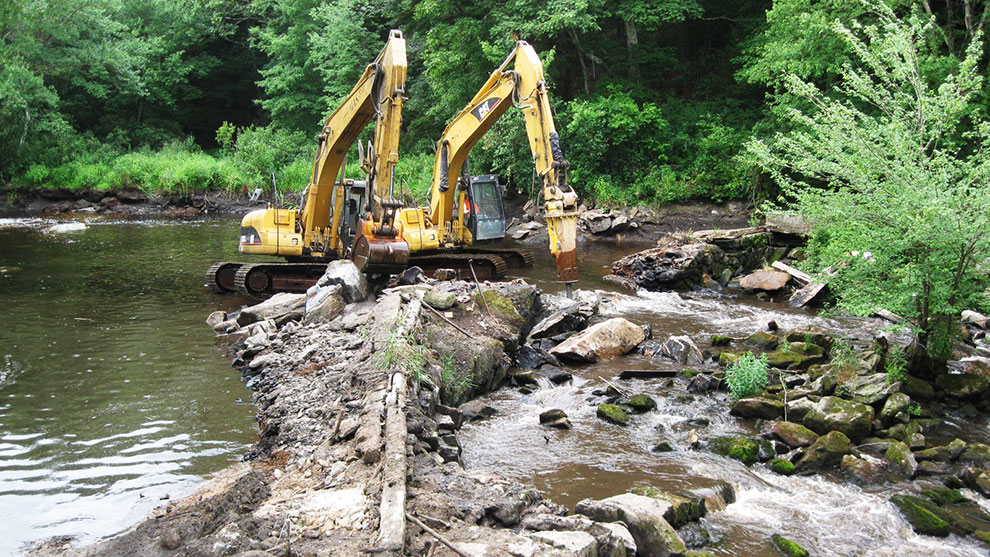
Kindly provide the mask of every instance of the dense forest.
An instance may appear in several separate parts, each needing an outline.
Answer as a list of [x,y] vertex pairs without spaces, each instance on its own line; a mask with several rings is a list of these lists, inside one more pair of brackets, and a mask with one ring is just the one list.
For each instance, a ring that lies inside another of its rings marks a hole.
[[[316,131],[381,47],[390,28],[402,29],[409,49],[409,74],[398,178],[421,195],[428,186],[435,142],[446,124],[512,49],[514,32],[534,45],[543,58],[571,182],[586,201],[602,204],[653,204],[692,199],[767,201],[798,210],[815,223],[807,268],[840,270],[830,284],[846,308],[864,314],[879,305],[913,318],[928,356],[946,356],[960,309],[988,308],[986,267],[990,251],[990,173],[984,32],[990,9],[983,0],[622,0],[424,0],[12,0],[0,8],[0,186],[10,197],[27,188],[140,188],[150,191],[250,190],[269,187],[272,172],[283,191],[298,191],[308,183]],[[533,172],[521,119],[507,116],[474,148],[471,172],[496,172],[520,191],[530,190]]]
[[[307,183],[313,139],[320,125],[379,50],[390,28],[402,29],[409,45],[410,68],[400,175],[420,191],[428,178],[434,145],[446,122],[460,109],[511,49],[513,31],[534,45],[544,60],[566,154],[573,164],[572,181],[584,196],[606,202],[662,202],[694,197],[721,200],[766,195],[769,182],[744,152],[745,142],[781,129],[783,111],[796,103],[783,87],[783,76],[793,74],[826,88],[834,84],[851,51],[831,28],[834,20],[847,23],[877,19],[861,0],[621,0],[524,0],[459,2],[447,0],[254,0],[246,3],[227,0],[13,0],[0,9],[0,160],[0,182],[12,186],[94,188],[137,186],[151,190],[241,189],[268,186],[271,171],[285,188],[297,191]],[[969,40],[982,29],[987,14],[981,1],[889,0],[898,15],[931,14],[939,27],[923,66],[935,79],[956,68]],[[529,187],[532,173],[520,118],[505,117],[472,154],[474,172],[497,172],[520,188]]]

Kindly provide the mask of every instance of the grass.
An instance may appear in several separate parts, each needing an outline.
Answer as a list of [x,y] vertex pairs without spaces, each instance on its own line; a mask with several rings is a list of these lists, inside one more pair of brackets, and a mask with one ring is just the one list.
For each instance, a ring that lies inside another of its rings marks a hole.
[[751,351],[738,357],[740,358],[725,371],[726,382],[734,398],[738,399],[757,394],[765,389],[768,383],[768,363],[765,355],[755,356]]

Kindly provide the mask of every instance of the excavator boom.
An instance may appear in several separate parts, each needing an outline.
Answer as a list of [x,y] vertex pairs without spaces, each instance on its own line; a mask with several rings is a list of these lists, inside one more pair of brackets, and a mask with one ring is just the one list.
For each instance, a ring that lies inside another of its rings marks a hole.
[[536,171],[541,183],[551,251],[557,261],[558,281],[571,283],[577,280],[576,230],[577,226],[577,194],[566,184],[566,170],[569,164],[563,157],[551,110],[541,61],[532,46],[524,41],[517,41],[516,46],[503,63],[493,71],[479,91],[448,125],[437,147],[428,219],[441,229],[440,245],[463,246],[472,244],[471,232],[466,225],[465,198],[463,187],[456,187],[469,153],[480,139],[511,106],[519,108],[523,116]]

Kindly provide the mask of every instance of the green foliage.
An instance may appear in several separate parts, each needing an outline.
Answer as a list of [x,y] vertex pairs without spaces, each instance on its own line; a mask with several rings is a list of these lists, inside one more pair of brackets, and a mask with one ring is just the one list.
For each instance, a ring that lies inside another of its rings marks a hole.
[[127,188],[138,188],[150,193],[189,193],[207,191],[237,191],[250,179],[231,158],[216,158],[201,151],[189,142],[172,142],[157,151],[144,150],[118,156],[110,152],[99,152],[76,158],[65,163],[50,167],[42,164],[34,164],[17,180],[24,185],[36,188],[58,188],[103,190]]
[[[637,176],[657,168],[668,146],[660,139],[667,124],[661,115],[659,107],[653,103],[638,103],[627,93],[611,88],[604,94],[588,100],[576,100],[567,105],[566,131],[571,165],[570,177],[572,184],[584,192],[593,191],[604,198],[609,197],[605,184],[613,190],[636,182]],[[622,199],[623,194],[616,192],[614,200]]]
[[739,357],[725,372],[726,382],[734,398],[738,399],[757,394],[765,389],[768,383],[768,367],[766,355],[755,356],[752,352],[747,352]]
[[842,83],[829,92],[793,75],[784,80],[789,93],[804,100],[808,108],[789,108],[792,130],[769,141],[753,141],[748,148],[786,193],[785,202],[816,223],[808,254],[818,270],[832,265],[840,272],[830,279],[830,288],[839,296],[839,306],[856,314],[869,314],[878,306],[912,318],[919,328],[919,345],[928,352],[913,362],[945,361],[954,335],[954,320],[963,308],[986,307],[987,274],[977,267],[990,256],[990,192],[987,185],[990,166],[981,149],[990,146],[990,127],[975,106],[984,80],[978,73],[983,41],[974,39],[955,73],[933,81],[922,64],[940,33],[932,21],[917,14],[900,19],[879,0],[863,0],[877,22],[869,25],[835,25],[835,31],[853,53],[858,66],[844,66]]
[[275,172],[277,185],[281,191],[300,191],[308,185],[312,172],[312,160],[313,145],[305,133],[288,131],[271,126],[242,128],[237,135],[234,159],[249,178],[247,184],[251,190],[258,186],[270,192],[271,186],[271,173]]
[[442,357],[441,375],[440,375],[443,388],[455,393],[467,390],[476,387],[472,374],[458,368],[453,356],[447,355]]
[[907,413],[912,416],[919,416],[923,413],[922,408],[919,403],[912,403],[906,410]]
[[907,369],[906,371],[907,361],[904,351],[898,348],[894,347],[888,351],[884,362],[886,383],[891,384],[897,382],[906,380],[907,376]]

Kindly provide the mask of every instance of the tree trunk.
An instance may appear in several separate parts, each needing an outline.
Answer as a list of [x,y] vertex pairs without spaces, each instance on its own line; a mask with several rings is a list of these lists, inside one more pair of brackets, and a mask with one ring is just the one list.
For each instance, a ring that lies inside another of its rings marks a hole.
[[581,46],[576,32],[570,28],[569,33],[570,37],[576,49],[580,65],[583,82],[583,87],[585,95],[589,95],[590,92],[587,67],[584,59],[585,55]]
[[628,18],[624,20],[627,46],[628,62],[628,75],[630,79],[639,81],[639,66],[635,59],[637,54],[638,44],[638,37],[635,22]]

